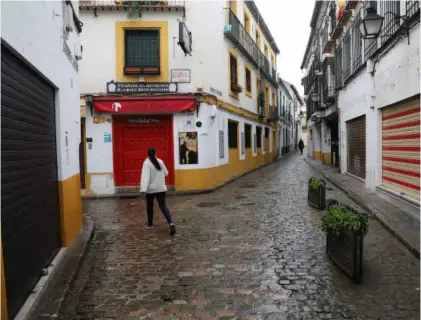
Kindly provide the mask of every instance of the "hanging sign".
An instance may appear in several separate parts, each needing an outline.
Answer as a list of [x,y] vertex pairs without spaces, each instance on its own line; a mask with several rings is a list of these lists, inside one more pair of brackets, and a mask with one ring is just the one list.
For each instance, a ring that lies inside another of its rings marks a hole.
[[180,20],[179,25],[179,39],[178,43],[185,54],[186,56],[187,54],[191,56],[192,48],[192,35],[190,31],[188,30],[186,24]]
[[178,87],[176,83],[155,83],[133,82],[107,82],[107,92],[110,93],[174,93],[178,91]]

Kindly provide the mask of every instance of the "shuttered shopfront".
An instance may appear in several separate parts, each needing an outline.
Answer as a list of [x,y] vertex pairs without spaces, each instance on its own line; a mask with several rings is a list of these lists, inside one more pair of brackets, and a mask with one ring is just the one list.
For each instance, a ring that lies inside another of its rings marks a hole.
[[382,122],[382,185],[389,189],[419,201],[420,183],[420,95],[393,106],[387,107],[383,109]]
[[348,139],[347,148],[348,157],[347,162],[347,171],[352,174],[365,180],[366,162],[366,119],[365,115],[358,118],[351,120],[347,122],[347,141]]
[[58,193],[55,109],[55,89],[34,70],[2,44],[1,49],[1,164],[1,229],[7,301],[9,318],[13,319],[43,273],[43,269],[47,267],[61,246],[60,214]]

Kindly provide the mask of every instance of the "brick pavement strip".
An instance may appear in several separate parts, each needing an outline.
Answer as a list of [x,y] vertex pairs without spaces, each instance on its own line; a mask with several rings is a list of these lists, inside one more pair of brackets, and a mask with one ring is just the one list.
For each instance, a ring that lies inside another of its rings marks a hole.
[[[307,183],[310,175],[320,175],[295,153],[280,162],[244,177],[212,194],[168,198],[178,229],[177,236],[170,237],[161,215],[157,213],[153,231],[145,230],[141,227],[145,219],[145,204],[139,199],[113,199],[84,201],[84,210],[96,223],[97,231],[90,250],[81,269],[74,293],[77,297],[68,302],[61,317],[65,319],[256,319],[419,319],[419,261],[378,223],[372,220],[364,251],[364,276],[362,285],[356,285],[333,265],[325,254],[325,237],[319,227],[321,213],[307,205]],[[334,188],[327,193],[360,210],[345,194]],[[214,206],[201,206],[207,203]]]

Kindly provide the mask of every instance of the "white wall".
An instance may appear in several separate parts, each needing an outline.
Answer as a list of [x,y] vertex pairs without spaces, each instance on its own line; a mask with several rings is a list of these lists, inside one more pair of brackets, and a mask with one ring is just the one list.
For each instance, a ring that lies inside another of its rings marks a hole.
[[[58,165],[58,177],[60,181],[79,173],[79,153],[78,145],[80,141],[80,117],[79,84],[78,74],[63,51],[63,41],[62,37],[63,23],[63,9],[62,2],[50,1],[23,2],[17,1],[1,1],[1,37],[17,51],[57,87],[56,100],[57,143]],[[67,41],[70,50],[74,51],[74,44],[79,40],[74,31]],[[73,1],[74,8],[78,10],[78,1]],[[66,131],[68,138],[68,147],[65,146]]]
[[381,182],[381,108],[415,95],[420,92],[420,29],[419,25],[410,31],[410,45],[408,45],[407,38],[401,40],[392,48],[376,61],[374,75],[370,74],[365,70],[350,82],[338,94],[338,105],[340,109],[341,147],[341,172],[347,172],[347,149],[346,122],[359,116],[366,115],[366,187],[373,191]]
[[[140,21],[168,21],[168,27],[169,69],[191,69],[191,82],[187,84],[179,84],[179,92],[194,92],[200,84],[205,92],[210,92],[211,87],[216,89],[222,93],[222,97],[217,97],[225,101],[250,111],[257,112],[257,100],[255,70],[250,62],[246,62],[252,69],[252,98],[246,96],[244,92],[239,94],[241,99],[237,100],[229,96],[228,88],[229,70],[229,57],[228,48],[235,48],[231,41],[224,38],[223,32],[226,21],[226,1],[186,1],[186,24],[193,36],[193,49],[192,56],[185,56],[181,49],[177,44],[178,30],[178,20],[182,19],[182,12],[143,12]],[[91,93],[101,93],[106,92],[106,82],[116,78],[115,22],[128,20],[126,11],[103,11],[97,10],[98,17],[94,16],[93,11],[81,11],[81,18],[84,24],[84,32],[80,35],[84,45],[84,58],[80,67],[81,90],[82,94]],[[239,84],[245,88],[244,57],[239,53]],[[239,2],[237,11],[240,20],[243,24],[243,15],[242,2]],[[212,17],[212,23],[208,23],[204,17]],[[272,86],[268,83],[271,98]]]

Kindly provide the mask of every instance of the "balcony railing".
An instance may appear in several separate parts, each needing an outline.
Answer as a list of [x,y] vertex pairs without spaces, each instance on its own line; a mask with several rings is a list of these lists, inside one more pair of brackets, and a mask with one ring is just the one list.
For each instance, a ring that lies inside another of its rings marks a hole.
[[[127,9],[130,1],[103,0],[93,1],[85,1],[81,0],[83,1],[79,1],[79,6],[81,10],[90,9],[90,8],[95,9],[95,8],[99,9],[103,8],[110,9]],[[157,10],[162,9],[185,9],[185,0],[180,0],[158,1],[151,1],[145,0],[143,1],[137,1],[140,7],[145,8],[152,8]]]
[[229,9],[229,25],[225,26],[224,35],[234,43],[237,47],[247,58],[256,68],[260,68],[260,70],[263,75],[273,86],[278,87],[276,76],[276,72],[274,77],[274,75],[268,60],[249,34],[239,20],[235,14]]

